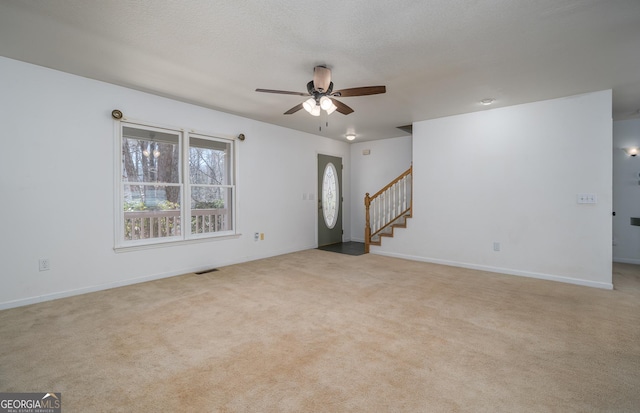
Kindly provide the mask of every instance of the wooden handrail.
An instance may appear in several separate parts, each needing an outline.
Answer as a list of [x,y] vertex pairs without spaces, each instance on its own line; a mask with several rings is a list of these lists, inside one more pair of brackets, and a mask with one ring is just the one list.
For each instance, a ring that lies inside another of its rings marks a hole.
[[372,200],[375,199],[395,184],[408,175],[412,174],[412,167],[410,167],[407,171],[403,172],[403,173],[388,184],[371,197],[369,197],[371,201]]

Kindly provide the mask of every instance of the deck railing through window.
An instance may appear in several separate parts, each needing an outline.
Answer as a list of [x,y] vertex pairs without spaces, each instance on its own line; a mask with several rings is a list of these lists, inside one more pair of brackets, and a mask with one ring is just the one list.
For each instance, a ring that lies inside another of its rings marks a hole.
[[[162,211],[128,211],[124,212],[124,240],[130,240],[149,239],[167,237],[180,236],[182,231],[181,216],[181,210],[164,210]],[[193,209],[191,212],[190,226],[191,234],[199,234],[226,231],[231,230],[230,225],[231,219],[228,208],[218,208],[216,209]]]
[[230,215],[228,209],[217,208],[219,209],[191,209],[191,233],[196,234],[217,232],[230,230]]

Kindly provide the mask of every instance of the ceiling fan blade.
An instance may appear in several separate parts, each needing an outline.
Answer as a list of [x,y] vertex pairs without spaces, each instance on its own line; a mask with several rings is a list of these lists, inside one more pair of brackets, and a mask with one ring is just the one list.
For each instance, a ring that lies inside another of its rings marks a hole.
[[303,104],[301,103],[293,107],[284,113],[285,115],[292,114],[298,111],[303,108]]
[[259,92],[269,93],[282,94],[294,95],[303,96],[309,96],[309,94],[307,93],[298,92],[286,91],[279,90],[261,89],[257,89],[254,91]]
[[332,94],[339,97],[349,97],[370,95],[381,94],[386,93],[386,86],[369,86],[367,87],[361,87],[338,90]]
[[331,98],[332,102],[336,105],[337,109],[336,110],[340,113],[347,115],[353,112],[354,112],[354,110],[345,104],[333,98]]
[[329,89],[331,81],[331,70],[323,66],[315,66],[314,71],[313,84],[316,91],[323,93],[327,92]]

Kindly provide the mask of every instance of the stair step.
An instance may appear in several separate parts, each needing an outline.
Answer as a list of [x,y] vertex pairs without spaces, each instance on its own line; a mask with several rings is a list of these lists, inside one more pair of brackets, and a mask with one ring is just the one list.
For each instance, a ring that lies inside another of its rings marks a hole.
[[407,221],[406,223],[407,218],[411,218],[411,214],[405,214],[405,215],[398,217],[394,222],[389,225],[383,230],[371,238],[371,245],[381,245],[381,237],[394,237],[394,228],[407,228]]

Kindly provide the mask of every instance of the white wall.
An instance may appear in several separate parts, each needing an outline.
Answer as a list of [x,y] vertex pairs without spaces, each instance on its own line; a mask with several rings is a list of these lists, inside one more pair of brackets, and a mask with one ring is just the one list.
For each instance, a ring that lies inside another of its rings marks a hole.
[[[571,97],[491,110],[415,123],[413,129],[414,209],[407,231],[396,231],[396,238],[383,240],[383,247],[371,247],[374,253],[606,288],[612,288],[612,221],[612,148],[611,90]],[[597,194],[598,202],[594,205],[576,204],[579,192]],[[493,251],[493,242],[500,242],[500,252]]]
[[[364,242],[365,211],[364,206],[364,198],[366,193],[373,195],[411,166],[412,150],[411,136],[351,144],[350,154],[351,160],[351,203],[352,207],[351,216],[351,239],[355,241]],[[370,155],[363,155],[363,150],[370,150]]]
[[617,213],[613,220],[613,259],[617,262],[640,264],[640,227],[630,225],[630,217],[640,217],[640,160],[640,156],[630,157],[623,149],[631,147],[640,147],[640,119],[623,121],[614,122],[613,127],[613,210]]
[[[0,290],[0,309],[54,298],[291,252],[316,247],[316,201],[303,200],[303,194],[316,193],[317,152],[343,157],[344,166],[344,191],[350,192],[349,144],[271,125],[92,80],[0,57],[0,124],[2,128],[2,149],[0,153],[0,176],[2,231]],[[116,125],[109,114],[117,107],[129,118],[231,136],[246,134],[246,141],[238,143],[239,156],[238,197],[238,229],[243,235],[236,239],[210,241],[114,253],[114,132]],[[345,240],[350,238],[350,198],[345,197],[344,214]],[[38,258],[50,258],[51,271],[38,272]],[[253,232],[265,232],[265,240],[257,242],[253,240]]]

